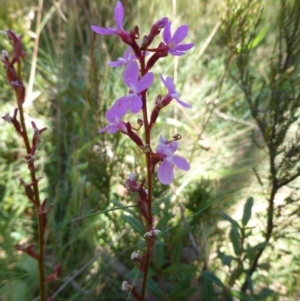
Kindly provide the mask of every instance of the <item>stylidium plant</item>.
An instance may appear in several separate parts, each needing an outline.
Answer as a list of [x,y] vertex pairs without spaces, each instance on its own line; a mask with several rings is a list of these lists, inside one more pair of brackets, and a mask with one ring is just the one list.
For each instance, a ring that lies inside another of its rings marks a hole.
[[[102,133],[114,134],[119,131],[130,138],[145,155],[147,171],[145,175],[138,178],[135,174],[131,174],[125,182],[128,191],[137,194],[137,206],[145,227],[145,233],[146,247],[144,251],[138,250],[132,253],[131,259],[136,262],[139,269],[143,274],[143,281],[141,290],[125,281],[122,285],[122,289],[131,293],[136,300],[143,301],[145,297],[148,272],[151,252],[160,230],[155,228],[152,210],[152,194],[153,178],[156,171],[158,179],[163,185],[168,185],[174,180],[174,166],[184,171],[188,171],[190,166],[186,159],[176,154],[181,137],[178,133],[170,139],[160,137],[158,142],[152,141],[151,132],[161,111],[174,99],[183,107],[188,108],[192,106],[180,99],[180,95],[176,90],[172,77],[159,76],[167,91],[165,96],[157,95],[151,114],[148,110],[147,92],[155,78],[154,74],[150,71],[158,60],[169,55],[181,56],[193,47],[193,43],[183,43],[188,34],[188,25],[183,25],[176,29],[175,33],[171,35],[171,23],[166,16],[153,24],[148,35],[141,37],[138,26],[128,31],[123,28],[124,10],[121,1],[118,1],[114,9],[114,17],[116,24],[116,28],[108,27],[104,28],[92,25],[91,29],[96,33],[102,35],[114,35],[120,38],[127,47],[123,57],[107,64],[112,67],[124,67],[123,80],[129,90],[127,94],[118,98],[108,110],[105,115],[108,125],[97,132]],[[138,114],[137,126],[133,126],[130,122],[125,120],[128,114]],[[159,43],[157,47],[151,48],[152,42],[160,34],[163,29],[163,41]],[[156,150],[152,147],[157,144]]]
[[[26,116],[23,110],[23,105],[25,98],[25,94],[26,90],[21,75],[21,66],[22,60],[26,55],[22,47],[22,35],[18,36],[11,30],[7,30],[6,33],[13,46],[12,56],[5,50],[3,50],[0,58],[6,71],[6,77],[10,86],[14,90],[16,97],[16,102],[17,108],[14,109],[13,117],[8,113],[1,118],[13,125],[16,132],[24,142],[25,150],[24,159],[27,161],[28,175],[29,180],[19,179],[20,185],[24,187],[24,192],[28,200],[33,206],[37,215],[38,225],[38,247],[33,243],[28,243],[16,246],[17,250],[24,252],[37,261],[39,273],[40,301],[46,301],[46,288],[45,283],[58,278],[60,270],[60,265],[55,266],[48,276],[45,276],[44,259],[45,250],[44,241],[45,232],[47,225],[47,218],[49,211],[53,208],[53,204],[47,207],[47,198],[42,201],[40,197],[39,186],[39,182],[43,177],[37,177],[35,163],[36,158],[38,155],[38,148],[41,141],[41,135],[47,128],[38,128],[35,122],[31,121],[32,130],[28,130],[26,124]],[[31,135],[31,140],[28,136]]]

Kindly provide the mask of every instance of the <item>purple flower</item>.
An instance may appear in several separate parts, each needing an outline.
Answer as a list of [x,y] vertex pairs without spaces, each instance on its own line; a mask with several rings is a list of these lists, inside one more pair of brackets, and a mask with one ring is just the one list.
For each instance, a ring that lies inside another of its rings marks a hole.
[[171,99],[176,99],[178,103],[182,105],[183,107],[187,107],[187,108],[191,107],[191,105],[185,102],[180,99],[179,100],[180,94],[175,90],[175,86],[173,81],[171,77],[167,77],[165,80],[161,74],[160,77],[164,85],[167,89],[168,91],[168,95],[169,95],[173,98]]
[[98,130],[97,133],[101,133],[106,132],[109,134],[113,134],[119,131],[119,130],[124,132],[127,133],[127,129],[125,123],[122,121],[121,121],[119,117],[115,115],[112,115],[108,110],[105,115],[106,119],[109,123],[109,125],[108,125],[102,129]]
[[123,5],[122,5],[121,1],[118,1],[114,9],[114,17],[117,27],[116,29],[111,27],[107,27],[105,28],[92,25],[91,28],[95,33],[102,35],[116,35],[120,37],[123,41],[130,41],[131,39],[129,33],[126,32],[123,27],[124,13]]
[[126,95],[118,99],[108,111],[107,113],[113,116],[117,116],[120,120],[129,110],[134,114],[138,113],[141,109],[143,104],[141,98],[139,94],[140,93],[149,88],[153,81],[154,77],[152,72],[147,73],[143,77],[139,79],[139,68],[137,62],[133,61],[128,63],[124,71],[123,78],[124,82],[130,89],[129,94]]
[[174,34],[172,38],[171,35],[171,26],[172,22],[169,22],[166,26],[163,33],[163,37],[164,41],[169,47],[169,48],[168,52],[172,55],[176,56],[180,56],[184,55],[187,50],[191,49],[194,45],[193,43],[183,44],[179,45],[186,37],[188,33],[188,27],[187,25],[183,25],[178,28],[177,29]]
[[130,62],[136,59],[136,55],[133,52],[132,48],[130,47],[128,47],[124,53],[123,57],[119,57],[116,61],[109,62],[108,65],[114,68],[114,67],[118,67],[123,65],[127,65]]
[[172,181],[174,177],[173,165],[174,165],[180,169],[186,171],[190,169],[190,166],[186,159],[182,157],[177,155],[173,155],[177,149],[179,144],[177,141],[173,141],[169,142],[169,141],[162,137],[160,137],[160,141],[157,147],[156,152],[163,157],[163,161],[162,162],[158,168],[157,172],[158,178],[161,183],[165,185],[169,185]]

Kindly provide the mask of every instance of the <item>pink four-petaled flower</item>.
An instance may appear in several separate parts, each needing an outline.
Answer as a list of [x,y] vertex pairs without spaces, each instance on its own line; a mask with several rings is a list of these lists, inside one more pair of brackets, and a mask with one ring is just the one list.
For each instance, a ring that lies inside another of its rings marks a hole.
[[171,26],[172,22],[169,22],[164,29],[163,36],[164,41],[169,47],[169,48],[168,52],[172,55],[176,56],[180,56],[184,55],[187,50],[191,49],[194,45],[193,43],[181,44],[180,43],[185,39],[188,34],[188,27],[187,25],[183,25],[179,27],[178,27],[173,36],[171,36]]
[[128,94],[116,100],[116,101],[113,105],[108,111],[110,115],[118,117],[120,119],[130,110],[134,114],[138,113],[141,109],[143,104],[141,98],[140,93],[144,91],[149,88],[153,81],[154,77],[152,72],[147,73],[141,78],[139,78],[139,68],[137,62],[133,61],[128,63],[124,71],[123,77],[124,83],[128,86],[130,90]]
[[159,166],[157,172],[158,178],[161,183],[165,185],[169,185],[173,180],[174,176],[173,165],[174,165],[180,169],[186,171],[190,169],[190,165],[185,158],[182,157],[174,154],[177,149],[179,144],[177,141],[173,141],[169,142],[169,141],[162,137],[160,137],[160,141],[157,147],[156,152],[157,154],[161,155],[162,159],[162,163]]
[[179,98],[180,96],[180,94],[176,91],[174,83],[171,77],[167,77],[165,80],[161,74],[160,77],[164,85],[167,89],[168,91],[168,95],[169,95],[173,98],[171,99],[176,99],[178,103],[182,105],[183,107],[187,107],[187,108],[191,107],[191,105],[183,101]]

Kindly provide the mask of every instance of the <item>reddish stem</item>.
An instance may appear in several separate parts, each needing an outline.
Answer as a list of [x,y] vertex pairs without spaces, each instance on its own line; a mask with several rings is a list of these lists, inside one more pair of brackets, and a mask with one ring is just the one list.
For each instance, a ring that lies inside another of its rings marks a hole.
[[[28,168],[30,173],[31,181],[33,184],[34,200],[35,200],[37,216],[38,220],[38,229],[39,251],[38,263],[39,271],[40,295],[40,301],[45,301],[45,285],[44,278],[45,280],[44,271],[44,233],[43,220],[43,216],[39,214],[38,209],[41,205],[39,194],[38,181],[36,177],[35,171],[34,160],[32,163],[32,168]],[[27,130],[25,122],[24,113],[22,105],[24,101],[23,96],[19,90],[15,89],[17,100],[18,107],[20,118],[20,122],[22,130],[22,137],[24,141],[27,153],[29,155],[31,151],[30,142],[29,142]],[[21,64],[19,61],[18,66],[18,78],[21,79]]]
[[[146,164],[147,170],[147,177],[148,199],[148,208],[147,231],[151,231],[152,229],[152,180],[151,157],[151,152],[149,151],[145,153]],[[142,93],[143,110],[142,108],[143,114],[145,134],[145,144],[151,146],[151,135],[150,133],[151,129],[149,125],[148,117],[147,102],[146,91]],[[146,259],[145,270],[143,275],[143,279],[141,295],[141,301],[143,301],[145,297],[147,280],[150,260],[151,249],[151,245],[147,238],[147,244]],[[141,60],[140,59],[141,73],[141,77],[146,73],[145,68],[145,51]]]

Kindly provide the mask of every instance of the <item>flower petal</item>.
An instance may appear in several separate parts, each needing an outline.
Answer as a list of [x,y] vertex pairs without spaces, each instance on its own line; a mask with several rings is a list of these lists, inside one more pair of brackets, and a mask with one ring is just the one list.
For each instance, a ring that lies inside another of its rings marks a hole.
[[110,122],[115,122],[116,116],[119,120],[120,119],[127,113],[129,109],[129,105],[130,105],[127,97],[122,97],[118,99],[117,99],[110,109],[106,111],[105,118]]
[[170,142],[168,145],[167,143],[169,151],[169,152],[173,153],[178,149],[179,143],[180,142],[174,141]]
[[174,177],[173,166],[169,161],[165,160],[159,165],[157,172],[158,178],[161,183],[165,185],[169,185],[172,181]]
[[119,127],[117,125],[113,124],[110,124],[108,125],[102,129],[98,130],[97,133],[101,133],[106,132],[109,134],[113,134],[119,131]]
[[135,86],[138,81],[139,75],[139,68],[137,62],[133,61],[128,63],[124,71],[123,78],[124,81],[127,86],[132,89],[135,89]]
[[184,107],[189,108],[193,106],[183,101],[177,97],[174,97],[174,100],[175,98],[177,102]]
[[178,44],[183,41],[186,37],[188,33],[188,27],[187,25],[183,25],[179,27],[178,27],[172,38],[172,42],[176,43],[177,44]]
[[117,61],[113,61],[106,64],[109,65],[110,67],[114,67],[113,68],[121,66],[126,64],[126,61],[122,58],[118,58]]
[[142,106],[142,102],[141,98],[137,95],[136,94],[132,94],[129,96],[127,97],[131,97],[130,104],[130,109],[133,114],[135,114],[139,112],[141,110]]
[[160,137],[160,143],[167,144],[168,140],[161,136]]
[[149,88],[153,82],[154,78],[154,76],[152,72],[148,72],[150,73],[145,74],[138,82],[136,85],[136,93],[139,93]]
[[169,92],[169,94],[177,93],[175,87],[174,83],[171,77],[167,77],[166,80],[166,86]]
[[168,140],[161,136],[160,137],[160,141],[156,149],[156,152],[160,154],[165,154],[165,156],[168,152],[168,147],[167,142]]
[[130,57],[132,52],[132,48],[131,47],[127,47],[127,48],[124,53],[123,57],[126,61],[130,61]]
[[109,27],[106,28],[100,27],[93,25],[92,24],[91,29],[96,33],[102,35],[117,35],[118,33],[118,31],[116,29]]
[[123,28],[124,12],[124,11],[121,1],[118,1],[114,9],[114,16],[115,20],[118,30]]
[[161,154],[162,154],[166,155],[168,152],[168,148],[166,144],[160,143],[159,143],[156,149],[156,153]]
[[176,167],[177,166],[180,169],[186,171],[190,169],[190,165],[186,159],[180,156],[176,155],[175,154],[172,158],[172,161]]
[[184,44],[178,45],[174,48],[179,51],[186,51],[191,49],[194,45],[194,43],[186,43],[188,44]]
[[168,53],[174,56],[182,56],[186,53],[185,52],[174,50],[169,50]]
[[171,38],[171,26],[172,22],[170,22],[165,26],[163,34],[163,39],[166,44],[168,44],[170,42]]

